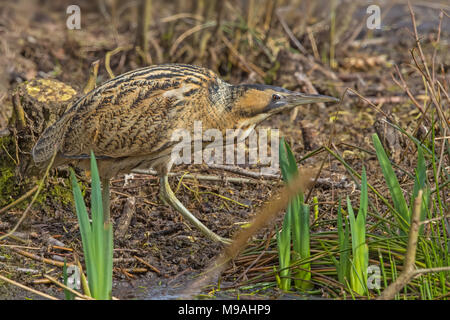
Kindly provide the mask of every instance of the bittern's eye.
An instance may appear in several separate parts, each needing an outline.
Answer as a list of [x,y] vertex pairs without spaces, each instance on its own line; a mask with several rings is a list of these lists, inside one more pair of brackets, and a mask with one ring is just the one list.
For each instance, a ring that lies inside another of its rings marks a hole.
[[281,99],[281,96],[277,94],[273,94],[272,96],[272,100],[275,101]]

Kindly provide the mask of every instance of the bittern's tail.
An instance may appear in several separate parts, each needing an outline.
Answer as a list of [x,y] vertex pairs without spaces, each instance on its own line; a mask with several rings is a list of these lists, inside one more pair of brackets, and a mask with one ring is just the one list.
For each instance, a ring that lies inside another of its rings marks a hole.
[[32,156],[35,163],[39,166],[45,165],[52,157],[55,151],[59,149],[61,146],[65,130],[63,130],[69,118],[67,116],[65,120],[64,117],[52,125],[46,128],[40,137],[35,145],[32,150]]

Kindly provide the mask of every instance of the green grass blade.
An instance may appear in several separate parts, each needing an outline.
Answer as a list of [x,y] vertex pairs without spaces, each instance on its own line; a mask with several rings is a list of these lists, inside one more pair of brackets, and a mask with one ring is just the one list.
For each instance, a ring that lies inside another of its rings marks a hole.
[[[294,242],[294,251],[298,254],[300,259],[304,260],[308,260],[310,257],[310,231],[309,227],[310,213],[310,209],[308,205],[304,204],[300,204],[300,209],[298,213],[300,217],[299,225],[295,229],[299,229],[300,235],[299,240],[294,239],[294,241],[299,241],[299,243]],[[301,268],[297,273],[295,283],[296,288],[303,290],[309,290],[313,288],[311,281],[311,266],[310,262],[306,262],[298,266]]]
[[298,170],[295,158],[289,146],[285,140],[281,138],[279,149],[279,156],[280,170],[282,174],[283,180],[286,184],[287,183],[298,174]]
[[[426,165],[425,160],[422,149],[418,144],[418,158],[417,167],[415,171],[415,180],[414,184],[413,191],[410,202],[410,215],[414,207],[414,200],[417,196],[420,189],[424,191],[422,199],[420,218],[420,221],[423,221],[425,218],[427,210],[429,204],[430,190],[427,183]],[[419,234],[423,234],[424,225],[420,225]]]
[[111,222],[104,222],[104,218],[99,174],[94,154],[91,151],[91,179],[92,177],[91,205],[92,225],[89,221],[88,215],[84,201],[73,171],[71,171],[71,179],[77,214],[81,232],[87,272],[89,288],[94,298],[99,299],[111,299],[112,295],[112,280],[113,234]]
[[338,279],[342,284],[347,283],[345,279],[349,279],[350,266],[349,263],[349,253],[350,255],[349,248],[350,250],[349,241],[349,227],[347,222],[344,230],[344,218],[342,215],[341,198],[339,198],[338,209],[337,227],[338,229],[338,241],[340,256],[339,262],[337,267]]
[[283,229],[277,233],[277,242],[279,259],[279,263],[280,285],[281,283],[280,289],[287,291],[290,290],[291,283],[290,274],[290,267],[291,243],[290,220],[291,214],[285,214],[283,225]]
[[[286,215],[283,226],[283,231],[288,230],[292,230],[293,253],[293,258],[289,258],[295,261],[303,259],[308,259],[310,256],[309,211],[309,206],[303,204],[303,194],[300,194],[292,199],[288,206]],[[282,138],[279,151],[280,169],[285,183],[289,183],[294,177],[298,175],[298,170],[295,158],[289,146]],[[311,278],[310,267],[310,263],[306,263],[298,266],[295,283],[296,288],[304,290],[311,289],[312,285],[309,281]],[[288,241],[288,236],[285,234],[279,237],[282,241]],[[286,243],[283,243],[284,253],[286,255],[288,248]],[[283,259],[285,264],[287,263],[287,255]],[[289,235],[289,251],[290,249],[290,237]],[[284,286],[286,287],[289,285],[285,283]]]
[[98,278],[93,279],[89,279],[89,285],[94,297],[101,299],[105,299],[105,293],[102,289],[105,283],[105,274],[103,271],[105,266],[104,251],[105,246],[104,231],[103,212],[100,180],[97,166],[93,152],[91,152],[91,158],[90,162],[91,168],[91,210],[94,239],[95,257],[95,267],[98,272]]
[[112,300],[112,283],[113,261],[113,231],[112,224],[111,222],[104,226],[104,235],[105,239],[104,246],[104,257],[105,261],[104,270],[104,279],[105,285],[104,289],[105,299]]
[[[68,286],[68,281],[67,268],[66,259],[64,259],[63,272],[63,282],[65,286]],[[65,300],[74,300],[74,294],[68,290],[64,288]]]
[[350,275],[350,284],[352,289],[360,295],[367,295],[367,279],[368,257],[368,247],[366,243],[366,232],[365,228],[368,204],[367,179],[365,170],[363,167],[363,172],[361,178],[361,188],[360,207],[356,219],[354,213],[349,197],[347,197],[348,212],[349,216],[352,238],[352,246],[353,260]]
[[75,174],[71,168],[71,181],[77,215],[79,223],[83,247],[85,261],[88,279],[93,279],[97,278],[97,273],[95,267],[94,252],[95,254],[94,241],[92,231],[91,223],[90,223],[87,211],[81,191],[76,179]]
[[361,284],[364,289],[365,293],[367,293],[367,280],[368,258],[368,247],[366,243],[366,227],[365,229],[368,206],[368,197],[367,178],[364,166],[361,181],[361,187],[360,206],[356,220],[357,229],[358,245],[356,251],[356,269],[360,278]]
[[377,134],[373,134],[372,138],[378,159],[386,182],[390,191],[391,196],[394,203],[394,208],[399,212],[401,216],[399,221],[402,228],[403,233],[406,233],[409,227],[410,222],[410,218],[409,209],[406,202],[401,189],[400,185],[384,149],[379,139]]
[[298,196],[294,197],[288,205],[288,209],[286,213],[291,215],[290,222],[291,220],[291,227],[293,247],[294,252],[300,253],[301,247],[301,236],[302,232],[301,227],[301,223],[300,208],[301,204]]

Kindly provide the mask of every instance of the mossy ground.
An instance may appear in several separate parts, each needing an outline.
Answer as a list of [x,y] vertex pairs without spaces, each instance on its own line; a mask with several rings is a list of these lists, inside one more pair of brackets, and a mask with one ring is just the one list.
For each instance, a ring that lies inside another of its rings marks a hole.
[[16,182],[15,170],[16,168],[16,160],[12,157],[15,153],[15,143],[13,137],[0,137],[0,148],[3,150],[0,154],[0,208],[8,204],[14,200],[20,193],[20,186]]

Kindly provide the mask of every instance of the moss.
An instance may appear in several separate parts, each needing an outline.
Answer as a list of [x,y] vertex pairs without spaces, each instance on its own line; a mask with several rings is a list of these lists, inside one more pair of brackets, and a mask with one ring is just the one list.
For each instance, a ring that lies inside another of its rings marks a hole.
[[1,148],[0,157],[0,207],[2,207],[15,199],[16,195],[18,195],[20,190],[19,186],[15,182],[15,163],[11,156],[14,152],[14,140],[10,137],[2,137],[0,140],[0,150]]
[[[35,202],[35,206],[40,207],[50,215],[56,211],[56,209],[71,209],[73,206],[73,196],[71,188],[67,186],[69,186],[69,180],[64,178],[64,182],[60,181],[53,181],[47,182],[47,187],[44,187],[41,192],[38,196]],[[55,180],[55,178],[49,178]]]
[[[1,137],[0,142],[0,208],[9,204],[21,196],[26,191],[23,186],[17,184],[17,178],[15,174],[16,166],[15,162],[11,157],[15,152],[15,143],[13,137]],[[69,179],[65,179],[62,181],[52,181],[43,188],[36,200],[35,205],[39,206],[50,212],[54,211],[55,204],[66,207],[72,206],[73,201],[73,197]],[[16,206],[19,209],[23,209],[28,205],[29,201],[25,201]],[[82,185],[81,187],[83,195],[86,193],[86,186]],[[29,185],[27,181],[24,181],[24,185]]]
[[[61,184],[55,184],[50,189],[48,193],[48,195],[52,197],[53,200],[57,201],[63,205],[66,206],[72,205],[73,201],[73,196],[71,188],[68,187]],[[68,178],[67,181],[68,183]]]
[[31,96],[35,98],[40,102],[50,102],[67,101],[71,99],[76,93],[74,89],[67,85],[61,82],[48,79],[39,79],[31,82],[27,82],[26,87],[27,93]]
[[[57,208],[70,210],[74,209],[74,205],[73,194],[70,182],[70,179],[54,178],[49,178],[52,179],[47,185],[47,188],[43,189],[40,194],[36,200],[36,204],[40,205],[45,211],[50,213],[54,212]],[[88,186],[82,183],[80,187],[82,195],[85,200]]]

